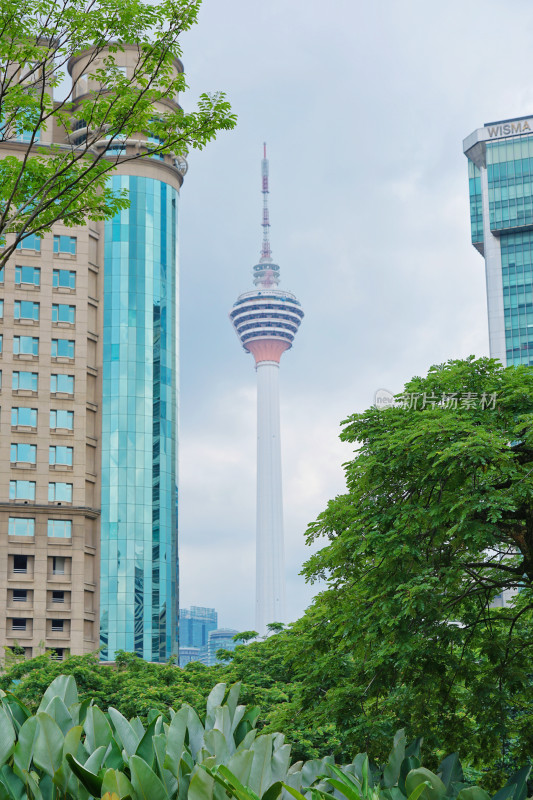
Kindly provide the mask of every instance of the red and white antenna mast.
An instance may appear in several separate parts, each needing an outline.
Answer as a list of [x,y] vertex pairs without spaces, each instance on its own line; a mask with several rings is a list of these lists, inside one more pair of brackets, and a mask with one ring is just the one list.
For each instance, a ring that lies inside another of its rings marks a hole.
[[253,267],[254,279],[254,284],[263,288],[268,289],[278,285],[280,274],[279,266],[272,261],[272,256],[270,242],[270,228],[268,203],[269,187],[269,163],[266,152],[266,142],[263,145],[263,158],[261,163],[262,183],[263,205],[262,226],[263,230],[263,238],[260,258],[258,263]]
[[272,259],[270,241],[270,229],[268,204],[269,184],[269,163],[266,152],[266,142],[263,145],[263,157],[261,166],[262,172],[263,215],[262,223],[263,231],[263,238],[260,261],[263,262],[270,262]]

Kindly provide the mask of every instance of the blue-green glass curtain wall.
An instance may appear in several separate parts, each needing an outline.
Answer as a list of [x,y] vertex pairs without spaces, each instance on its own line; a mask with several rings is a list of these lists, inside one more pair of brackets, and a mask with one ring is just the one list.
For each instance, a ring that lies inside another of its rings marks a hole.
[[128,189],[130,207],[105,224],[102,429],[101,547],[101,628],[102,660],[113,661],[117,650],[131,651],[148,661],[164,661],[177,651],[177,487],[176,460],[177,436],[177,374],[176,364],[177,330],[176,286],[177,276],[177,190],[161,181],[144,177],[113,176],[112,190]]

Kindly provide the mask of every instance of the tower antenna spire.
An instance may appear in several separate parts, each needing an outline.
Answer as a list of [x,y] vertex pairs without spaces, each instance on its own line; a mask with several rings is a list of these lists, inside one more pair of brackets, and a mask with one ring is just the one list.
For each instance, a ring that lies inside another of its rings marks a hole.
[[263,237],[260,261],[263,263],[272,261],[270,241],[270,228],[268,203],[269,185],[269,162],[267,157],[266,142],[263,144],[262,175],[263,213],[262,219]]
[[272,257],[270,241],[270,227],[268,202],[269,188],[269,162],[267,155],[266,143],[263,143],[263,157],[261,165],[263,205],[262,219],[263,237],[260,257],[259,261],[254,267],[254,284],[263,288],[268,289],[278,285],[280,270],[278,265],[273,262]]

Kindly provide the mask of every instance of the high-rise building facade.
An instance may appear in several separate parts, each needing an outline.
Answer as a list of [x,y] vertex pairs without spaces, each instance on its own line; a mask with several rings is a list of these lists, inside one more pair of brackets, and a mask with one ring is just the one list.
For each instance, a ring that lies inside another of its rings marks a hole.
[[472,242],[485,260],[490,348],[490,355],[500,360],[504,365],[533,364],[533,117],[522,117],[485,124],[464,140],[463,149],[468,159]]
[[[0,646],[21,646],[28,657],[49,648],[62,655],[92,651],[102,646],[102,660],[112,661],[118,649],[135,652],[148,661],[163,661],[178,650],[177,471],[177,222],[179,190],[183,180],[184,164],[165,154],[134,161],[120,161],[110,183],[114,189],[127,189],[131,206],[108,222],[93,222],[73,228],[57,224],[50,235],[26,238],[0,275],[0,431],[0,456],[5,466],[0,479],[0,605],[5,609],[5,622],[0,628]],[[72,111],[96,85],[86,75],[90,53],[83,53],[70,61],[69,70],[78,87]],[[135,68],[137,49],[127,46],[115,55],[117,65],[126,75]],[[122,153],[150,151],[150,141],[142,135],[119,144]],[[56,128],[41,131],[39,147],[66,143]],[[27,145],[12,139],[0,143],[0,157],[21,153]],[[78,119],[72,142],[87,135],[86,122]],[[93,74],[99,66],[94,60],[90,67]]]
[[274,622],[285,622],[285,576],[279,400],[279,365],[282,354],[291,347],[304,315],[299,302],[292,293],[278,289],[281,268],[272,261],[269,235],[270,229],[268,203],[269,184],[268,179],[269,166],[264,145],[262,168],[263,218],[263,240],[260,261],[253,268],[255,289],[239,296],[230,314],[230,319],[245,350],[254,356],[257,375],[257,511],[256,534],[256,629],[261,635],[267,632],[267,624]]

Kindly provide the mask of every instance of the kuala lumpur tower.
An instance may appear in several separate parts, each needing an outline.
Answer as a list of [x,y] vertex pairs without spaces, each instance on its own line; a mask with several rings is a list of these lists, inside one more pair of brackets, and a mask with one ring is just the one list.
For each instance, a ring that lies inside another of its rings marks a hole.
[[285,579],[279,397],[279,365],[282,354],[291,347],[304,314],[294,294],[278,289],[281,268],[271,260],[270,229],[268,204],[269,184],[269,165],[264,144],[262,170],[263,216],[262,220],[263,236],[260,260],[253,268],[255,289],[239,296],[230,314],[230,319],[245,350],[254,356],[257,375],[257,512],[256,535],[256,629],[259,634],[266,634],[267,624],[273,622],[285,622]]

